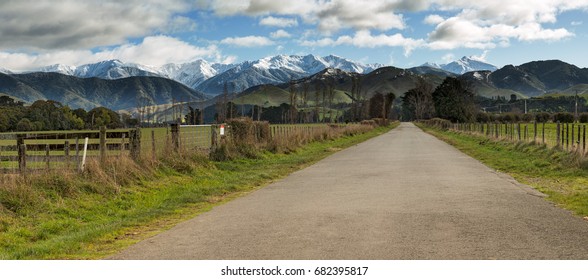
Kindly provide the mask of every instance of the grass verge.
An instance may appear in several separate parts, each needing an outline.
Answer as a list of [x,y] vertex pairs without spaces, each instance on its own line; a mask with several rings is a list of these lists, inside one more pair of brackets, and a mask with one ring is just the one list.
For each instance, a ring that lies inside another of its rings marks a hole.
[[[287,154],[277,154],[266,152],[253,159],[238,159],[221,162],[212,162],[201,156],[194,155],[191,161],[196,163],[182,169],[182,162],[173,162],[154,167],[152,171],[147,172],[132,171],[137,177],[129,182],[124,182],[124,187],[100,189],[100,185],[74,179],[68,180],[58,174],[54,176],[48,175],[42,186],[34,189],[10,190],[13,196],[19,199],[12,204],[5,198],[0,197],[7,207],[0,205],[0,259],[99,259],[114,253],[132,244],[170,228],[174,225],[211,209],[215,206],[260,188],[295,171],[303,168],[339,150],[359,143],[384,133],[395,127],[397,122],[390,127],[380,127],[366,133],[343,137],[333,140],[313,142]],[[93,190],[89,192],[79,191],[85,188]],[[111,168],[120,168],[114,163]],[[90,174],[97,177],[102,174]],[[131,172],[122,170],[118,173]]]
[[549,148],[543,145],[536,145],[532,143],[516,143],[490,140],[485,137],[450,131],[429,127],[422,124],[417,124],[421,129],[454,146],[463,152],[479,160],[490,167],[510,175],[518,181],[524,184],[530,185],[548,196],[547,199],[559,206],[572,211],[576,214],[582,216],[588,216],[588,161],[578,155],[555,148]]

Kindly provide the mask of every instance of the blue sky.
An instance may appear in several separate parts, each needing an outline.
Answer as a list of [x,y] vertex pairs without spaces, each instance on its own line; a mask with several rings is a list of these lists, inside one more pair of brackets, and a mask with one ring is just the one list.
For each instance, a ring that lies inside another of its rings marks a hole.
[[211,0],[129,0],[125,1],[21,0],[0,2],[0,67],[19,71],[54,64],[78,65],[111,59],[157,66],[169,63],[183,63],[201,58],[212,62],[233,63],[280,54],[313,54],[322,56],[333,54],[366,63],[380,63],[405,68],[419,65],[425,62],[445,63],[463,56],[474,56],[498,66],[509,64],[517,65],[534,60],[560,59],[581,67],[588,67],[588,57],[585,50],[588,45],[588,0],[507,0],[487,1],[455,0],[306,0],[290,1],[268,0],[231,1]]

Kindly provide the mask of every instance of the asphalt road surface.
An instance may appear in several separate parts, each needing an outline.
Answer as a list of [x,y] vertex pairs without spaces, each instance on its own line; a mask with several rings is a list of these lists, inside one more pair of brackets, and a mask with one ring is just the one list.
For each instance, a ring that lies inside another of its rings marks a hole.
[[388,133],[337,153],[311,166],[255,192],[215,208],[168,231],[134,245],[110,258],[115,259],[588,259],[588,222],[546,201],[539,192],[518,183],[508,176],[496,172],[445,143],[425,133],[410,123],[402,123],[399,127]]

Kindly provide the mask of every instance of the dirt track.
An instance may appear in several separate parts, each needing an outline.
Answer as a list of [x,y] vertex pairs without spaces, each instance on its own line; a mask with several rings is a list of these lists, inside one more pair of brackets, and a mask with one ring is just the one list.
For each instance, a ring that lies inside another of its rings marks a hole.
[[320,162],[251,194],[220,206],[155,237],[143,241],[112,257],[112,259],[588,259],[588,223],[544,200],[539,193],[528,187],[519,185],[512,178],[494,171],[445,143],[423,132],[412,124],[404,123],[391,132],[335,154]]

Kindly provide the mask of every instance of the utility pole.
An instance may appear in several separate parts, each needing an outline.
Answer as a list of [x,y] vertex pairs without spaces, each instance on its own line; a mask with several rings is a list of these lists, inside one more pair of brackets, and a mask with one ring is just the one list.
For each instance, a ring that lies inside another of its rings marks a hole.
[[527,110],[527,99],[524,99],[524,112],[526,115],[528,111]]

